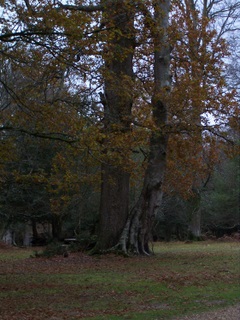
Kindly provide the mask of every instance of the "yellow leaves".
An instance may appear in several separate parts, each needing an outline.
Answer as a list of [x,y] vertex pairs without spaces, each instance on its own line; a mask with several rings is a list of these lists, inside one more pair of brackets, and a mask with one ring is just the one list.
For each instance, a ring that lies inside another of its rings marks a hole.
[[[170,137],[168,151],[167,168],[165,177],[164,188],[165,192],[169,193],[173,193],[180,194],[182,197],[187,198],[192,196],[192,187],[200,187],[205,180],[209,173],[210,167],[208,164],[209,158],[210,155],[206,156],[206,151],[207,145],[196,137],[186,136],[185,138],[180,135],[175,135]],[[215,154],[214,153],[212,148],[211,155]]]
[[[151,14],[144,16],[138,12],[140,19],[134,26],[123,21],[136,11],[133,1],[112,1],[112,5],[103,12],[95,12],[89,13],[71,10],[56,10],[51,1],[36,1],[35,13],[23,20],[43,30],[53,30],[62,34],[58,37],[54,35],[41,39],[41,46],[20,46],[12,53],[15,57],[12,63],[13,73],[21,75],[12,87],[17,101],[13,101],[15,109],[7,115],[19,128],[31,128],[34,132],[57,133],[77,140],[71,147],[65,145],[60,152],[58,148],[51,163],[52,169],[48,182],[53,198],[59,196],[59,203],[52,204],[60,209],[62,203],[68,203],[71,198],[68,194],[78,194],[83,183],[100,184],[99,167],[102,163],[119,166],[134,174],[141,171],[139,159],[135,158],[134,151],[139,150],[139,146],[147,147],[151,130],[166,134],[166,127],[161,128],[156,125],[152,115],[153,75],[153,41],[152,36],[157,29]],[[169,185],[187,195],[195,179],[204,176],[206,168],[202,158],[201,134],[199,128],[202,120],[200,116],[207,111],[211,113],[218,111],[225,114],[231,112],[229,123],[237,129],[237,113],[239,109],[232,102],[234,94],[224,92],[225,84],[221,75],[222,67],[222,58],[228,54],[226,42],[217,38],[216,31],[211,29],[211,21],[190,8],[186,2],[174,1],[172,7],[171,21],[169,29],[169,41],[173,48],[171,64],[173,78],[172,89],[167,102],[169,109],[169,126],[173,135],[169,141],[168,171],[167,176]],[[102,88],[104,82],[108,84],[108,94],[114,93],[114,102],[109,107],[112,113],[103,115],[102,107],[97,106],[100,116],[92,117],[91,113],[96,111],[87,106],[81,107],[81,95],[89,94],[84,85],[88,86],[89,79],[92,79],[91,98],[98,100],[94,88]],[[44,175],[37,173],[30,176],[18,177],[19,182],[24,180],[39,183],[47,182]],[[132,69],[127,75],[124,68],[134,53],[134,71],[136,78],[131,75]],[[7,161],[9,151],[1,150],[2,158]],[[162,100],[166,97],[162,91],[155,95]],[[108,66],[117,62],[117,67],[109,71]],[[211,150],[211,158],[217,161],[217,155]],[[97,32],[102,21],[105,25],[101,32]],[[145,1],[146,9],[153,3]],[[80,55],[79,60],[75,61],[76,53]],[[138,43],[137,49],[134,39],[135,35]],[[194,135],[186,138],[186,133]],[[24,8],[18,12],[24,14]],[[36,43],[41,38],[36,37]]]
[[[173,47],[173,56],[171,69],[173,76],[173,87],[169,104],[169,120],[173,127],[178,132],[187,132],[191,133],[201,131],[201,125],[208,125],[208,122],[203,119],[203,115],[206,113],[213,115],[220,121],[227,123],[227,119],[232,113],[234,101],[234,94],[227,89],[222,73],[224,63],[223,59],[228,53],[226,43],[223,39],[219,39],[216,30],[213,29],[213,22],[195,9],[190,7],[189,4],[176,1],[173,6],[173,12],[169,29],[170,41]],[[219,130],[216,122],[215,129]]]
[[20,185],[26,185],[30,186],[35,185],[39,185],[46,184],[48,180],[47,175],[47,174],[42,171],[44,170],[38,170],[38,172],[30,172],[25,174],[20,172],[16,170],[15,169],[12,173],[12,175],[16,183]]

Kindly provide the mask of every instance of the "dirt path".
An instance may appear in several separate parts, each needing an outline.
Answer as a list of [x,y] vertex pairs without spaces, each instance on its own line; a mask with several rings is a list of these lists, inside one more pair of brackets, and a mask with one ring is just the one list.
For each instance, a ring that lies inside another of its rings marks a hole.
[[206,312],[196,315],[187,316],[174,318],[173,320],[240,320],[240,304],[238,304],[238,305],[223,309],[221,309],[214,311],[210,312]]

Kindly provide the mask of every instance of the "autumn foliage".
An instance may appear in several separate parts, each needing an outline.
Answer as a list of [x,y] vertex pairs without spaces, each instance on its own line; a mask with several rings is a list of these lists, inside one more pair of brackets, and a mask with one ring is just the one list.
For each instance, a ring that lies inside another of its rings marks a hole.
[[[109,184],[107,188],[119,190],[120,180],[125,179],[128,185],[131,177],[132,186],[146,173],[152,141],[168,141],[167,154],[167,165],[163,187],[163,191],[189,198],[194,194],[194,190],[204,184],[219,158],[221,148],[230,140],[229,131],[238,129],[239,106],[237,102],[235,90],[228,89],[223,73],[225,58],[230,55],[227,44],[214,28],[213,20],[203,11],[194,7],[192,1],[172,1],[167,27],[155,21],[163,21],[167,14],[157,1],[119,1],[102,1],[89,5],[87,1],[78,1],[74,4],[66,5],[52,1],[15,1],[0,3],[4,11],[13,13],[4,15],[2,21],[3,31],[0,36],[1,64],[1,80],[0,87],[2,98],[0,125],[1,142],[0,184],[5,189],[9,175],[18,183],[45,185],[48,195],[49,207],[52,214],[64,216],[75,197],[81,196],[82,188],[87,184],[94,186],[94,190],[103,190],[104,181]],[[22,164],[24,151],[21,138],[26,143],[34,143],[34,139],[44,139],[35,146],[48,153],[47,164],[41,168],[31,164],[26,168],[14,166],[13,162]],[[169,63],[169,84],[158,84],[156,62]],[[166,119],[158,114],[160,101],[167,115]],[[167,60],[163,57],[156,58],[156,53],[167,52]],[[105,198],[104,203],[111,201]]]

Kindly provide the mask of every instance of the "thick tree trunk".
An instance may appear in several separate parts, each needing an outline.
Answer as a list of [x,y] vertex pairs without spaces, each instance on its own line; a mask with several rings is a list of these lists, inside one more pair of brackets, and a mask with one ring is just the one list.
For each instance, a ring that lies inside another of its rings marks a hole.
[[151,152],[147,170],[145,174],[144,185],[139,199],[136,205],[133,209],[121,237],[118,248],[126,252],[130,252],[138,254],[150,254],[149,246],[149,242],[151,239],[151,230],[154,219],[160,207],[162,199],[162,193],[161,189],[165,170],[166,156],[166,151],[162,147],[166,148],[167,140],[166,138],[158,140],[162,141],[151,145]]
[[130,176],[124,169],[122,164],[127,160],[127,155],[119,146],[117,151],[115,146],[111,144],[111,138],[114,134],[123,135],[130,131],[130,122],[132,103],[131,83],[133,80],[133,63],[134,39],[134,9],[126,5],[126,1],[120,0],[116,0],[109,3],[104,14],[105,21],[112,27],[112,35],[106,49],[108,51],[104,57],[105,61],[105,90],[102,101],[104,108],[104,128],[106,137],[104,145],[106,154],[109,150],[119,154],[119,164],[111,163],[111,159],[106,159],[106,163],[102,164],[102,179],[100,209],[100,220],[98,242],[95,251],[102,251],[107,250],[117,243],[126,222],[128,215],[129,182]]
[[101,252],[114,246],[118,241],[127,219],[129,206],[128,200],[129,192],[129,174],[118,168],[111,167],[107,165],[103,165],[102,168],[103,171],[102,176],[103,181],[102,184],[101,196],[100,211],[100,236],[98,244],[98,248]]
[[167,37],[168,17],[170,2],[169,0],[157,0],[155,7],[155,20],[156,24],[153,33],[153,38],[155,47],[154,58],[154,91],[152,99],[153,117],[158,130],[152,132],[150,143],[150,152],[148,164],[145,174],[143,188],[139,200],[131,213],[124,229],[120,241],[116,247],[125,252],[132,252],[138,254],[150,254],[149,243],[151,235],[152,224],[161,204],[162,198],[162,187],[166,164],[166,151],[168,138],[166,133],[167,113],[167,106],[166,97],[170,88],[170,50]]

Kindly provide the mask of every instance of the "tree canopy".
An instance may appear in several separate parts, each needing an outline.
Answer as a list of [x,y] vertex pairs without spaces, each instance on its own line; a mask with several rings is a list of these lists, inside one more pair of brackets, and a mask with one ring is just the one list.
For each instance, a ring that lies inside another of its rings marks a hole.
[[[101,192],[100,198],[98,242],[95,250],[105,251],[114,248],[126,252],[149,253],[152,223],[161,206],[162,192],[174,192],[187,199],[195,194],[207,179],[218,159],[219,148],[223,148],[228,154],[236,152],[235,142],[229,131],[238,132],[239,111],[238,88],[230,84],[224,71],[232,56],[226,34],[234,35],[239,9],[238,4],[207,0],[203,3],[190,0],[176,1],[160,0],[134,1],[130,0],[72,1],[67,3],[56,1],[1,1],[1,31],[0,38],[1,70],[0,76],[1,112],[0,124],[1,140],[1,182],[3,186],[10,171],[15,180],[32,176],[29,183],[47,183],[49,206],[45,209],[58,216],[65,205],[69,205],[76,194],[80,194],[84,184],[90,183]],[[45,167],[38,166],[38,159],[32,159],[32,164],[24,169],[12,165],[25,162],[21,148],[30,137],[45,141],[33,143],[33,148],[39,148],[48,154]],[[130,208],[129,201],[130,185],[135,183],[142,175],[142,190],[136,203]],[[227,75],[234,75],[234,65]]]

